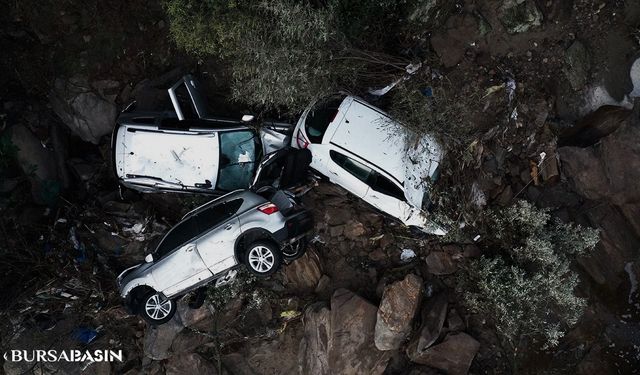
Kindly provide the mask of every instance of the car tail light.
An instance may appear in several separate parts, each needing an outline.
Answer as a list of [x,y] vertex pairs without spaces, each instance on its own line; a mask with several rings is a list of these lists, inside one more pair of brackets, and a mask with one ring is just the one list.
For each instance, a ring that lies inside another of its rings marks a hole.
[[273,203],[269,202],[258,207],[258,210],[265,214],[270,215],[276,212],[278,212],[278,207]]

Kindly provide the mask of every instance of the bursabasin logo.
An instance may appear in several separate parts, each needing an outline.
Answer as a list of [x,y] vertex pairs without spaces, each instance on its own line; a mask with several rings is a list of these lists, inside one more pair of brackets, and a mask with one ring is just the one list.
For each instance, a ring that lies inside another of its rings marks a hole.
[[70,362],[114,362],[116,361],[123,362],[123,354],[122,350],[60,350],[11,350],[4,353],[4,357],[5,361],[16,362],[57,362],[61,361]]

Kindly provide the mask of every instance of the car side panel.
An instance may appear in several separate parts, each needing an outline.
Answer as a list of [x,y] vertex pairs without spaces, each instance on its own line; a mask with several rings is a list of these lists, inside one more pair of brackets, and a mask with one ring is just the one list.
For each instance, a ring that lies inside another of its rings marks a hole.
[[[327,165],[327,176],[330,180],[330,181],[339,185],[351,193],[360,198],[364,198],[370,189],[366,183],[360,180],[335,162],[330,156],[328,156]],[[335,151],[348,156],[355,160],[355,158],[334,146],[329,144],[329,148],[331,147],[335,148]]]
[[261,212],[256,208],[247,211],[239,217],[242,234],[252,229],[262,229],[267,231],[271,234],[273,234],[284,227],[286,220],[283,215],[279,212],[274,213],[270,215],[267,215]]
[[168,297],[178,294],[192,285],[213,276],[203,261],[196,249],[196,243],[187,243],[154,264],[151,273],[155,282],[155,289],[163,293]]
[[197,250],[209,271],[213,274],[219,273],[236,264],[234,256],[234,248],[236,239],[241,235],[241,230],[239,220],[237,216],[233,216],[232,218],[226,221],[202,235],[196,242]]
[[410,215],[413,209],[409,204],[394,197],[382,193],[369,188],[363,199],[366,202],[378,209],[404,222]]

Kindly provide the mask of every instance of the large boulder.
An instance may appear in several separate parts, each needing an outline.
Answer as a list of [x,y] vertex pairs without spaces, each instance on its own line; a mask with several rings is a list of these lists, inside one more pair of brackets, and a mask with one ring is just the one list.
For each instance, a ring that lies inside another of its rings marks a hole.
[[38,138],[25,126],[18,125],[11,128],[11,141],[17,149],[17,160],[23,172],[28,175],[31,183],[32,193],[33,198],[36,203],[45,204],[52,204],[54,203],[61,188],[61,184],[58,177],[58,170],[55,153],[44,147]]
[[115,99],[116,95],[109,92],[118,89],[118,83],[111,81],[101,81],[91,82],[85,77],[77,77],[69,79],[55,79],[54,87],[50,96],[50,101],[53,109],[62,121],[66,125],[83,140],[97,144],[102,136],[109,134],[114,126],[117,114]]
[[395,282],[385,288],[377,314],[377,318],[375,328],[375,345],[380,350],[390,350],[397,349],[404,343],[411,331],[413,319],[420,305],[422,298],[423,285],[421,278],[413,274],[409,274],[403,280]]
[[143,342],[143,349],[146,356],[155,360],[161,360],[169,358],[172,356],[171,349],[174,340],[178,334],[182,331],[184,327],[178,318],[176,313],[173,319],[166,323],[158,326],[150,326],[147,328]]
[[382,374],[390,357],[388,353],[377,350],[374,343],[374,334],[377,315],[377,308],[369,302],[350,291],[343,289],[337,289],[331,297],[331,311],[321,304],[311,305],[306,311],[304,317],[304,335],[300,343],[299,358],[299,369],[301,374]]
[[422,320],[421,326],[417,335],[412,341],[407,350],[408,357],[412,359],[417,358],[438,339],[442,330],[447,314],[448,301],[446,293],[441,293],[429,299],[422,310],[421,316]]
[[306,253],[300,258],[284,267],[284,279],[286,287],[295,291],[304,292],[311,292],[315,290],[317,285],[323,274],[319,256],[313,249],[308,249]]
[[584,147],[566,146],[558,149],[561,161],[562,172],[577,193],[591,201],[583,216],[591,225],[601,229],[600,242],[590,256],[578,259],[581,265],[597,283],[604,285],[611,290],[616,290],[622,279],[621,275],[625,264],[637,257],[640,246],[640,193],[637,183],[640,179],[640,106],[636,105],[639,109],[633,112],[622,122],[619,117],[627,112],[607,109],[608,116],[600,115],[591,119],[598,123],[589,125],[591,129],[600,129],[599,134],[605,134],[597,143]]
[[330,348],[328,360],[332,373],[349,374],[382,374],[387,364],[389,356],[383,352],[378,351],[374,344],[374,335],[377,316],[377,308],[361,297],[345,289],[339,289],[334,292],[331,301],[331,329]]
[[575,41],[565,52],[565,64],[563,71],[574,91],[580,90],[584,88],[588,81],[588,75],[591,67],[589,51],[587,49],[580,41]]
[[316,303],[307,308],[304,315],[304,336],[300,343],[299,356],[299,368],[301,374],[327,374],[331,373],[328,361],[329,345],[329,341],[331,333],[331,323],[330,321],[331,313],[329,309],[325,307],[323,303]]
[[457,264],[454,260],[451,254],[441,251],[437,251],[435,252],[431,252],[426,258],[427,270],[431,273],[435,275],[445,275],[454,273],[457,269]]
[[543,17],[534,0],[504,0],[502,5],[499,10],[499,19],[509,34],[514,34],[529,31],[530,29],[541,25]]
[[442,370],[448,374],[454,375],[461,374],[467,374],[469,368],[480,346],[479,342],[466,333],[461,332],[454,334],[450,334],[446,336],[443,342],[428,349],[416,356],[411,358],[412,361]]

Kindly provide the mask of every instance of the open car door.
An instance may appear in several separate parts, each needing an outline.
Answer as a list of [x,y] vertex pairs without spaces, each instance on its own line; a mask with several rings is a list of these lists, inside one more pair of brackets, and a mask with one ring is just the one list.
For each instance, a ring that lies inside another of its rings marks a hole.
[[303,184],[308,181],[309,173],[309,167],[311,160],[311,154],[309,150],[305,149],[294,149],[289,147],[271,153],[265,156],[258,167],[251,187],[254,191],[266,186],[271,186],[277,189],[289,189]]
[[174,109],[179,120],[205,118],[209,115],[204,95],[201,91],[200,85],[196,79],[191,75],[186,75],[170,88],[168,90],[169,95],[173,105]]

